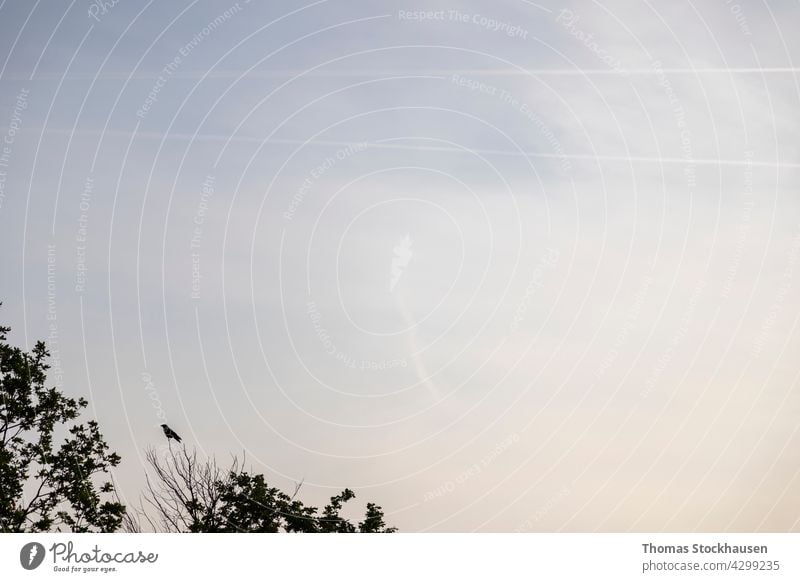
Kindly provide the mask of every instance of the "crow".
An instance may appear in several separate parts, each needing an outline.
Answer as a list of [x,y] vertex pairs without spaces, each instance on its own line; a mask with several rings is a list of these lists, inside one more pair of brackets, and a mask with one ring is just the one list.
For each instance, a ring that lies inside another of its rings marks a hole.
[[161,424],[161,426],[165,435],[168,439],[175,439],[179,444],[182,440],[181,437],[166,424]]

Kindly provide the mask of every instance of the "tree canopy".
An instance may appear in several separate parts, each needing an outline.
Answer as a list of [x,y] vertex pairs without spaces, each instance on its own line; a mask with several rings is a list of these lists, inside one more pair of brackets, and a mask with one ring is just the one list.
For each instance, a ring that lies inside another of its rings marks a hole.
[[49,351],[40,340],[29,353],[8,343],[9,328],[0,326],[0,532],[112,532],[124,527],[126,531],[203,532],[273,532],[388,533],[396,530],[385,525],[382,508],[374,503],[367,503],[363,520],[355,523],[342,516],[343,506],[356,497],[349,488],[333,496],[322,509],[307,505],[296,499],[300,486],[290,495],[268,484],[263,475],[244,471],[236,458],[227,470],[218,469],[215,461],[201,461],[183,445],[160,456],[151,447],[146,454],[148,464],[147,485],[140,508],[131,511],[120,502],[109,474],[121,461],[120,456],[110,449],[95,420],[82,421],[80,417],[87,404],[86,399],[69,397],[55,387],[46,387]]
[[332,497],[322,509],[305,504],[296,498],[301,486],[297,484],[292,495],[269,485],[262,474],[253,474],[243,470],[240,461],[234,458],[229,468],[222,470],[214,460],[200,460],[195,450],[190,450],[185,446],[175,447],[161,455],[151,448],[145,454],[150,469],[142,504],[136,515],[128,515],[125,528],[131,531],[141,531],[143,520],[155,531],[176,532],[238,533],[302,532],[309,533],[390,533],[396,530],[385,525],[383,509],[374,503],[367,503],[363,520],[355,523],[342,516],[343,505],[356,497],[349,488]]
[[[46,386],[47,359],[49,354],[43,341],[37,342],[32,351],[26,352],[7,343],[9,328],[0,326],[0,532],[35,532],[58,531],[85,532],[111,532],[119,528],[126,510],[117,499],[112,481],[98,478],[120,463],[120,457],[109,449],[96,421],[79,422],[79,417],[87,404],[87,400],[70,398],[55,388]],[[58,435],[64,436],[57,445]]]

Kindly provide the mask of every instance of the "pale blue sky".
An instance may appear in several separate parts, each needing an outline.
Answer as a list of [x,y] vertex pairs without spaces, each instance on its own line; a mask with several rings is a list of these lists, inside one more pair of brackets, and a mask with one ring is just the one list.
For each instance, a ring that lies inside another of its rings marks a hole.
[[[0,141],[7,138],[0,199],[1,319],[14,327],[14,341],[27,346],[53,332],[67,393],[86,395],[110,442],[124,459],[116,477],[127,500],[135,499],[143,480],[141,456],[146,446],[163,446],[162,417],[193,446],[220,459],[244,451],[251,466],[281,488],[305,478],[305,497],[318,502],[344,486],[385,506],[389,522],[405,531],[790,530],[800,529],[797,322],[800,299],[800,179],[797,3],[669,3],[395,2],[179,2],[57,3],[6,1],[0,4]],[[424,22],[408,14],[434,10]]]

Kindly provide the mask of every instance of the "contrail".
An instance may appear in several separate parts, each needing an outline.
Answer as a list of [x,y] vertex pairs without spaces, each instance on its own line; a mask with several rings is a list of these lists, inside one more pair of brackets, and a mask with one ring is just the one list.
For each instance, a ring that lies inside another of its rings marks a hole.
[[[346,78],[396,75],[401,76],[411,74],[419,75],[446,76],[457,74],[498,77],[527,76],[547,77],[570,76],[621,76],[619,72],[608,68],[583,68],[481,69],[459,69],[404,70],[364,69],[330,70],[312,70],[290,69],[263,71],[218,70],[212,71],[177,71],[169,78],[180,79],[235,79],[239,78],[254,79],[290,78],[299,76],[316,77],[341,77]],[[122,72],[109,72],[97,74],[87,73],[42,73],[34,75],[11,74],[2,76],[3,80],[25,81],[36,80],[92,80],[96,77],[100,80],[124,80],[157,79],[162,71],[139,71],[133,74]],[[694,68],[684,67],[677,68],[662,69],[658,71],[669,74],[706,74],[710,75],[719,74],[749,75],[754,74],[800,74],[800,67],[770,67]],[[625,69],[625,74],[646,76],[656,74],[652,68]]]
[[406,327],[410,328],[407,334],[407,344],[413,366],[417,377],[428,390],[432,398],[437,402],[441,400],[441,394],[437,384],[433,380],[424,363],[419,356],[419,351],[415,323],[406,305],[401,292],[394,293],[398,306]]
[[[687,164],[717,166],[784,168],[800,169],[800,163],[791,162],[735,159],[694,158],[589,154],[560,154],[543,152],[482,149],[465,149],[445,146],[409,145],[394,143],[382,143],[382,139],[374,142],[368,142],[368,147],[378,149],[440,152],[449,153],[476,153],[487,156],[503,156],[561,160],[565,159],[587,161],[679,165]],[[319,146],[326,147],[343,147],[352,146],[354,142],[274,138],[266,139],[254,136],[233,136],[221,134],[203,134],[193,135],[175,132],[167,134],[150,131],[138,131],[135,136],[144,139],[190,140],[197,141],[220,141],[240,143]],[[71,135],[95,135],[99,137],[103,134],[100,130],[78,130],[74,131],[57,128],[45,130],[48,134]],[[121,130],[109,130],[103,133],[109,136],[130,138],[133,132]],[[42,132],[43,128],[21,128],[19,132]],[[389,138],[394,141],[400,138]]]

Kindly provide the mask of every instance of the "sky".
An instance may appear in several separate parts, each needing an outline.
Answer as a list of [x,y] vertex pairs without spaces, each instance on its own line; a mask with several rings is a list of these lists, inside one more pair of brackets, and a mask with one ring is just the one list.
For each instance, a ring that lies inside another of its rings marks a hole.
[[144,484],[146,448],[166,449],[159,425],[165,421],[201,454],[225,463],[233,454],[284,490],[301,481],[304,500],[318,504],[347,486],[358,494],[352,515],[374,500],[401,531],[800,531],[800,333],[800,172],[797,2],[477,2],[207,2],[78,1],[56,3],[5,0],[0,5],[0,315],[20,347],[45,338],[52,352],[50,381],[72,396],[85,396],[109,443],[124,459],[113,475],[125,502],[136,504]]

